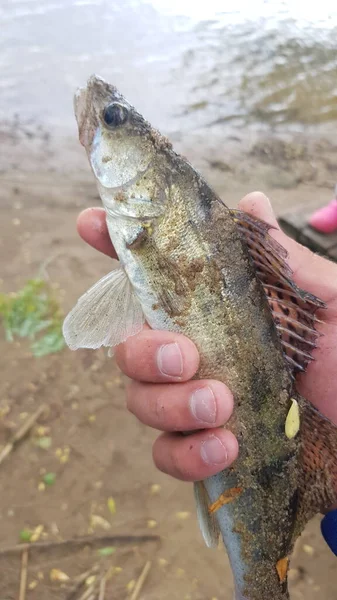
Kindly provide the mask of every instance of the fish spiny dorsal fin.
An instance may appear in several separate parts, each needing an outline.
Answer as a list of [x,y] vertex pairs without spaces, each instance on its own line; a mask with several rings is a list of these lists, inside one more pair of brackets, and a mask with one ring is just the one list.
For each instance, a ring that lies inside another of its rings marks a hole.
[[315,315],[318,308],[325,308],[325,303],[313,295],[300,289],[292,280],[292,271],[286,262],[287,251],[275,240],[268,233],[272,226],[241,211],[232,210],[232,215],[245,239],[259,279],[263,285],[283,347],[285,357],[294,374],[305,370],[309,362],[313,359],[312,350],[317,347],[317,339],[320,335],[315,328],[316,323],[320,322]]

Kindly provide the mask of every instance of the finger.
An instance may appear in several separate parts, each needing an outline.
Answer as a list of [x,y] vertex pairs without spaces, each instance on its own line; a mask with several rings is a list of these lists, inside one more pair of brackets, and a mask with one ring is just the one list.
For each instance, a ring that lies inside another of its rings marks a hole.
[[176,431],[186,431],[221,426],[228,421],[233,409],[233,397],[231,392],[223,383],[212,380],[195,380],[184,383],[166,384],[148,384],[132,382],[127,391],[127,407],[141,422],[159,430],[171,432]]
[[[269,199],[262,192],[254,192],[244,197],[239,203],[239,208],[244,211],[254,216],[271,224],[275,229],[271,229],[269,233],[274,238],[288,251],[289,255],[287,261],[293,272],[293,279],[300,287],[318,296],[326,302],[329,302],[337,297],[336,268],[335,264],[319,256],[289,237],[280,229]],[[336,284],[332,285],[334,281]]]
[[240,201],[238,205],[239,209],[250,214],[255,217],[265,221],[274,227],[279,228],[277,220],[271,204],[267,196],[265,196],[262,192],[253,192],[243,197]]
[[115,356],[117,363],[123,372],[131,378],[139,381],[155,383],[159,382],[188,381],[196,372],[199,365],[199,355],[194,343],[187,338],[179,334],[166,331],[153,331],[145,329],[137,335],[129,338],[116,348]]
[[106,223],[106,214],[104,208],[88,208],[80,213],[77,220],[77,230],[82,239],[99,251],[113,258],[118,258],[111,242]]
[[153,446],[153,459],[158,469],[178,479],[189,481],[196,481],[201,480],[213,475],[230,466],[233,461],[237,458],[238,452],[238,443],[235,437],[231,432],[222,428],[212,430],[202,431],[186,436],[179,434],[173,434],[165,433],[158,437]]

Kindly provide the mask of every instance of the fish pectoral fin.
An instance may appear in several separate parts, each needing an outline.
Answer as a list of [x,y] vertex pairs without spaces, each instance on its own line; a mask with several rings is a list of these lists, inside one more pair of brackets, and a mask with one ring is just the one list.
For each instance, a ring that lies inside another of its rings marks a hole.
[[312,405],[301,397],[299,401],[300,407],[300,470],[298,478],[299,488],[298,507],[297,511],[298,517],[298,524],[301,530],[309,519],[318,512],[323,512],[337,501],[337,427],[329,419],[325,417]]
[[209,512],[209,504],[210,502],[209,497],[203,482],[201,481],[194,482],[194,493],[196,505],[198,522],[204,540],[208,548],[214,548],[218,546],[220,531],[216,517]]
[[87,348],[96,349],[102,346],[113,347],[123,342],[129,337],[139,332],[142,328],[145,320],[142,308],[134,292],[124,269],[118,268],[106,275],[81,296],[74,307],[66,317],[63,326],[63,334],[66,342],[70,349],[75,350],[81,348]]
[[292,279],[292,272],[286,262],[287,251],[275,240],[268,233],[272,226],[239,210],[231,210],[232,215],[246,243],[252,261],[256,269],[256,273],[264,288],[281,342],[285,358],[294,373],[304,371],[309,362],[313,359],[311,351],[317,347],[317,340],[320,334],[316,331],[315,327],[318,320],[315,315],[316,310],[325,307],[325,303],[315,296],[299,288]]

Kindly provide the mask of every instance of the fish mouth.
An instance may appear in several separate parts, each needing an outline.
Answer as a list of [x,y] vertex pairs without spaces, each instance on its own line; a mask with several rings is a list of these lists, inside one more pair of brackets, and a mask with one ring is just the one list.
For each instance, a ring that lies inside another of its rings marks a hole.
[[79,139],[81,143],[85,148],[89,148],[92,142],[94,135],[99,123],[99,118],[96,110],[102,109],[109,102],[116,101],[120,101],[122,97],[117,88],[107,82],[100,76],[93,74],[87,81],[86,86],[78,88],[74,96],[73,103],[75,116],[77,121],[79,134]]
[[74,111],[78,127],[80,144],[86,148],[91,145],[96,127],[93,127],[92,119],[90,119],[91,113],[90,109],[91,97],[88,87],[80,87],[76,92],[74,96]]
[[74,112],[78,125],[79,126],[82,120],[83,113],[85,109],[86,105],[87,89],[86,87],[81,87],[76,90],[73,101],[74,108]]

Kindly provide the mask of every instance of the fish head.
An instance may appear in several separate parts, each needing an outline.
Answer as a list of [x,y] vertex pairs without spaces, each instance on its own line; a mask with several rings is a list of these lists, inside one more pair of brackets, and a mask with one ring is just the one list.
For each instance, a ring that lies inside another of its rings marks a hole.
[[[164,145],[166,140],[156,131],[151,126],[119,92],[117,88],[93,74],[89,79],[85,88],[80,88],[75,95],[74,106],[79,132],[79,140],[85,148],[93,171],[99,185],[100,194],[106,209],[116,216],[127,216],[141,219],[153,217],[162,212],[163,183],[154,165],[157,159],[160,142]],[[156,172],[156,176],[145,177],[149,170]]]

